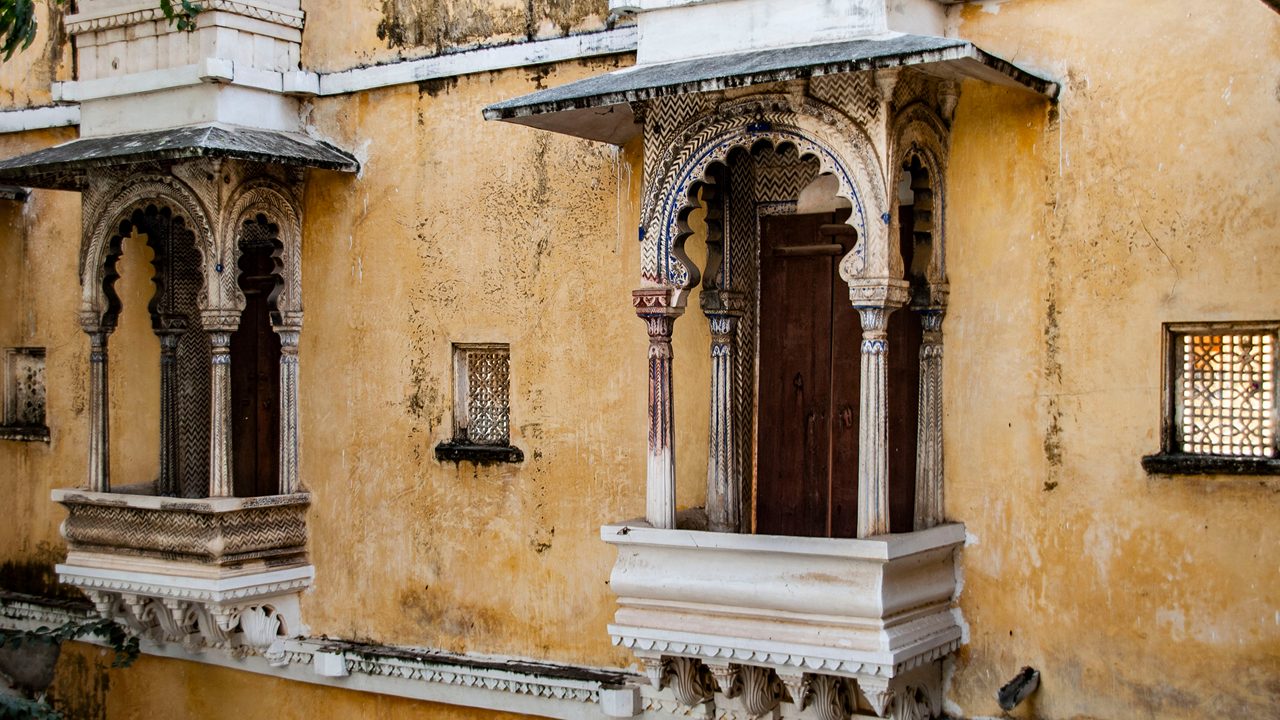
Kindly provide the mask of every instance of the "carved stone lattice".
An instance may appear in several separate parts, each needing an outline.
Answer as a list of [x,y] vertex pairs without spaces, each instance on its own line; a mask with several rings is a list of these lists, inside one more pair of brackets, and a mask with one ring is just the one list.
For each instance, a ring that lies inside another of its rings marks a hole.
[[39,427],[45,425],[46,396],[45,383],[45,348],[10,348],[5,350],[4,363],[4,409],[3,425],[14,427]]
[[467,375],[468,439],[475,444],[506,445],[510,440],[509,373],[509,351],[505,348],[485,348],[467,350],[466,369]]
[[1180,405],[1180,421],[1177,428],[1182,451],[1189,453],[1249,457],[1273,457],[1275,452],[1274,420],[1277,410],[1275,380],[1276,337],[1274,333],[1196,333],[1175,335],[1178,368],[1177,394]]

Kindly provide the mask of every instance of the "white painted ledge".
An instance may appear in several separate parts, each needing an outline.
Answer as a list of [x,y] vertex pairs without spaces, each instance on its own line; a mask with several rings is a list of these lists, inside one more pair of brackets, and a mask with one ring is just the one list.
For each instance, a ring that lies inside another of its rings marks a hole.
[[323,96],[343,94],[435,79],[634,51],[637,45],[638,34],[635,25],[606,31],[450,53],[427,58],[319,75],[319,94]]
[[[278,638],[266,651],[233,652],[217,648],[190,649],[184,642],[158,641],[146,635],[139,640],[143,654],[212,665],[299,682],[454,705],[567,720],[602,720],[613,717],[636,717],[648,720],[671,718],[671,714],[644,710],[658,694],[638,676],[628,671],[536,662],[520,658],[474,655],[453,655],[393,646],[358,646],[315,637]],[[88,621],[96,617],[85,609],[42,603],[40,598],[0,596],[0,629],[33,630],[41,626],[56,627],[68,621]],[[102,644],[99,640],[85,637],[84,642]]]
[[80,121],[80,107],[73,105],[65,105],[0,111],[0,134],[78,125]]
[[[431,80],[602,56],[635,52],[638,40],[637,26],[628,25],[610,30],[459,52],[331,73],[317,73],[305,70],[283,73],[245,68],[237,70],[233,62],[212,57],[201,63],[90,81],[66,81],[52,84],[55,102],[72,103],[121,97],[215,84],[234,86],[300,97],[341,95]],[[0,134],[79,125],[82,113],[76,104],[0,111]]]
[[955,578],[956,551],[964,544],[964,525],[947,524],[921,531],[857,539],[837,539],[738,534],[652,528],[642,521],[603,526],[600,537],[619,550],[610,579],[619,606],[609,630],[614,642],[648,663],[676,656],[711,663],[735,662],[775,669],[779,676],[802,673],[854,678],[861,684],[904,683],[908,675],[957,650],[963,635],[952,606],[958,589]]

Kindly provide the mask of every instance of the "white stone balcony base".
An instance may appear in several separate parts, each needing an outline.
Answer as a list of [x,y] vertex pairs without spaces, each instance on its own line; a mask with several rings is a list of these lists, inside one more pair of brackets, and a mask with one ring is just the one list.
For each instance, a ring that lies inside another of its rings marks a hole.
[[842,718],[856,712],[872,712],[882,717],[927,718],[941,713],[941,659],[958,648],[962,636],[952,598],[956,594],[955,551],[964,541],[964,526],[952,523],[922,531],[864,539],[837,539],[725,534],[685,530],[659,530],[641,521],[602,527],[601,536],[620,552],[609,582],[620,604],[609,631],[616,644],[629,648],[645,663],[655,687],[671,687],[677,700],[690,706],[738,696],[753,687],[758,696],[745,701],[752,715],[773,711],[784,698],[802,708],[813,704],[820,718]]
[[77,587],[91,600],[100,616],[118,619],[136,633],[159,643],[177,642],[192,650],[201,647],[231,648],[243,652],[265,653],[277,639],[303,633],[298,595],[312,583],[315,569],[309,563],[281,569],[228,568],[192,563],[159,561],[154,559],[72,552],[65,563],[55,566],[61,582]]
[[76,489],[54,489],[52,497],[69,511],[61,529],[69,549],[66,562],[56,567],[61,582],[80,588],[94,605],[99,615],[120,620],[137,634],[157,643],[179,643],[189,650],[211,647],[226,648],[239,653],[267,653],[278,638],[303,634],[298,595],[312,583],[315,570],[306,557],[306,512],[311,497],[304,493],[246,498],[174,498],[143,494],[141,485],[128,493],[99,493]]

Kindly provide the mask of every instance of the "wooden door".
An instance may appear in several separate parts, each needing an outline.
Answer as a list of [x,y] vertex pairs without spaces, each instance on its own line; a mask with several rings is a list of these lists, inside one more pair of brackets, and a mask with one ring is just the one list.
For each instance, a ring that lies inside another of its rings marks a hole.
[[764,534],[853,537],[856,530],[857,469],[861,327],[858,316],[849,303],[847,286],[838,275],[839,259],[853,247],[853,231],[829,214],[762,217],[758,402],[757,406],[756,531]]
[[235,495],[241,497],[269,495],[278,493],[279,372],[280,342],[270,323],[268,298],[276,283],[272,270],[274,261],[267,252],[247,252],[242,256],[240,284],[246,298],[246,305],[239,327],[231,339],[233,479]]

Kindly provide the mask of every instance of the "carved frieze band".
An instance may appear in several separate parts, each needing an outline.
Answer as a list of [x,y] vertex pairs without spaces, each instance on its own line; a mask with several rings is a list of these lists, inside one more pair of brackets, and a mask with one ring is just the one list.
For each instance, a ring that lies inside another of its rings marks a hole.
[[62,532],[71,550],[102,551],[180,560],[186,559],[217,563],[238,562],[252,558],[295,556],[304,552],[307,539],[306,520],[307,503],[303,501],[292,504],[245,508],[234,512],[217,513],[64,502],[69,514],[62,526]]
[[[80,19],[74,16],[66,24],[66,31],[72,34],[79,34],[119,28],[146,22],[161,22],[166,20],[162,10],[157,6],[104,16]],[[199,4],[204,12],[216,11],[227,12],[273,23],[295,29],[301,30],[304,25],[303,15],[283,12],[254,4],[232,0],[202,0]]]
[[[674,703],[665,702],[662,695],[649,695],[647,709],[676,714],[692,714],[693,708],[702,708],[700,715],[726,719],[739,717],[754,718],[765,717],[776,711],[784,701],[820,720],[847,720],[858,711],[861,697],[876,715],[894,720],[931,720],[941,713],[941,669],[934,659],[898,675],[866,674],[831,674],[806,667],[796,669],[682,655],[639,653],[654,694],[665,690]],[[741,715],[732,708],[741,708]]]

